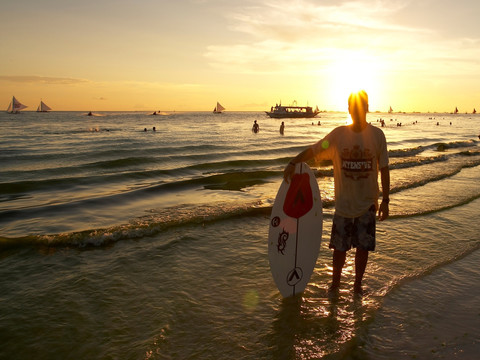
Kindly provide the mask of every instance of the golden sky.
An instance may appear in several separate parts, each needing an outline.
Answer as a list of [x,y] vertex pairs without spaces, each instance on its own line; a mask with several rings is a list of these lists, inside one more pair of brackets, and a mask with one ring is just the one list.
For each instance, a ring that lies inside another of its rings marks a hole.
[[457,107],[461,113],[480,108],[480,1],[476,0],[322,0],[81,0],[6,0],[2,5],[0,28],[0,96],[6,109],[13,95],[34,111],[41,99],[55,110],[120,111],[177,111],[212,110],[217,101],[231,111],[266,110],[279,101],[288,106],[295,100],[300,105],[318,106],[322,110],[346,110],[347,95],[351,90],[364,89],[370,94],[370,110],[387,111],[390,106],[396,111],[451,112]]

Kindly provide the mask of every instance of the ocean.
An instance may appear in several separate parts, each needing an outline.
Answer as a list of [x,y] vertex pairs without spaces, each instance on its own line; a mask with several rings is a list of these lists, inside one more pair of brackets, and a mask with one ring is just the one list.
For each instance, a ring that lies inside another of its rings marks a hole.
[[[338,297],[327,294],[331,277],[331,252],[328,245],[334,206],[332,166],[325,162],[311,162],[321,190],[324,207],[323,237],[316,268],[302,297],[283,299],[275,286],[268,266],[267,245],[270,211],[282,179],[283,169],[293,156],[348,120],[348,113],[322,113],[315,119],[285,119],[285,135],[279,135],[280,120],[271,119],[261,112],[226,112],[220,115],[207,112],[168,112],[156,116],[135,112],[104,112],[89,116],[80,112],[0,114],[0,359],[428,359],[475,359],[480,350],[480,145],[480,114],[369,113],[367,120],[377,127],[384,119],[391,169],[390,219],[377,224],[377,250],[370,255],[364,280],[365,296],[353,297],[353,251],[348,256]],[[261,127],[256,135],[251,130],[254,119]]]

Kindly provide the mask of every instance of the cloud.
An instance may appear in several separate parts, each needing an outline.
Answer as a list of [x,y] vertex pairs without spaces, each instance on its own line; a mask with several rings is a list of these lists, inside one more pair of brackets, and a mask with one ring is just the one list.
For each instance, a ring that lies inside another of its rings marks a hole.
[[152,81],[117,81],[111,83],[113,84],[126,86],[132,88],[147,89],[145,88],[162,89],[174,89],[185,90],[194,89],[192,90],[199,89],[205,86],[201,84],[191,83],[172,83]]
[[[0,75],[0,81],[30,84],[66,85],[71,85],[84,84],[93,85],[98,88],[113,87],[118,88],[123,86],[128,88],[147,89],[151,88],[158,89],[167,89],[192,90],[201,88],[204,85],[192,83],[167,83],[155,82],[133,81],[98,81],[76,78],[55,77],[35,76],[4,76]],[[95,100],[107,100],[105,97],[96,97]]]
[[392,16],[407,5],[401,1],[394,1],[384,2],[376,0],[364,0],[362,1],[331,1],[329,5],[327,0],[320,4],[310,1],[267,1],[262,5],[243,8],[227,15],[233,22],[231,26],[232,30],[242,32],[257,38],[266,38],[281,41],[294,41],[303,42],[308,41],[320,34],[349,34],[354,37],[357,31],[374,30],[383,30],[401,32],[417,31],[419,29],[392,23]]
[[0,76],[0,81],[16,82],[23,83],[40,84],[63,85],[71,85],[78,84],[89,83],[90,81],[83,79],[70,78],[56,77],[32,76]]
[[444,41],[435,31],[416,25],[407,25],[398,14],[407,12],[412,1],[402,0],[323,1],[319,3],[305,0],[293,1],[275,1],[267,0],[266,2],[244,7],[225,15],[229,18],[231,30],[243,36],[229,44],[217,44],[208,46],[204,55],[215,69],[227,72],[264,74],[311,74],[318,71],[327,71],[331,63],[343,57],[357,54],[368,54],[372,58],[394,63],[396,67],[409,66],[418,56],[421,60],[429,57],[443,45]]

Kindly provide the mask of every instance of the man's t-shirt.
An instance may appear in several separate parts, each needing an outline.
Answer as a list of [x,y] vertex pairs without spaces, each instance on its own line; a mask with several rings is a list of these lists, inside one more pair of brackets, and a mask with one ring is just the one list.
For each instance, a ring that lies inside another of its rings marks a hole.
[[333,161],[335,190],[335,212],[341,216],[351,218],[360,216],[366,212],[373,204],[378,205],[378,197],[379,193],[378,176],[379,169],[388,165],[388,155],[385,136],[381,129],[368,124],[361,132],[354,132],[349,125],[335,128],[323,139],[312,146],[313,152],[321,159],[328,159]]

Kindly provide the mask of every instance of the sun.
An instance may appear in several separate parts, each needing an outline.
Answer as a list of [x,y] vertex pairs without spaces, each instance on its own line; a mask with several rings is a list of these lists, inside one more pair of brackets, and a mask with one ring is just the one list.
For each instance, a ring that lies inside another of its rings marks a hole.
[[369,95],[378,94],[379,88],[379,78],[382,67],[379,61],[372,56],[367,56],[353,52],[344,54],[340,59],[333,60],[328,67],[327,74],[329,90],[328,102],[330,103],[334,110],[347,111],[348,108],[347,101],[349,94],[361,90],[365,90]]

